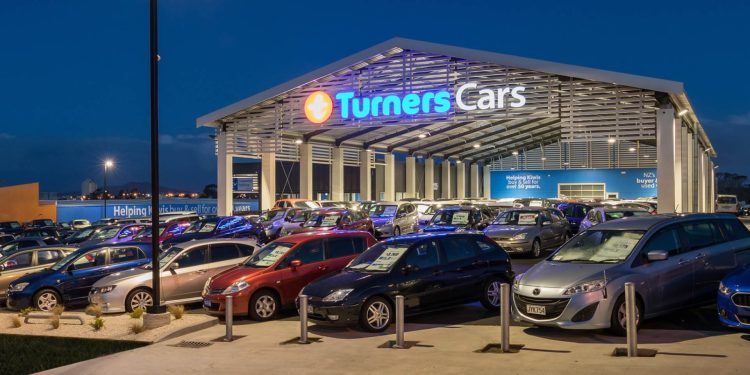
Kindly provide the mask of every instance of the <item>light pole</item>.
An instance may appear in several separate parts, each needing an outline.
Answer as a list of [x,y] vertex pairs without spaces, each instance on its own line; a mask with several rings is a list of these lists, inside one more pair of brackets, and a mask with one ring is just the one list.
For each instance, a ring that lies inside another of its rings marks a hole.
[[111,159],[107,159],[104,164],[104,215],[105,219],[107,216],[107,200],[108,196],[107,183],[107,175],[109,168],[113,167],[113,162]]

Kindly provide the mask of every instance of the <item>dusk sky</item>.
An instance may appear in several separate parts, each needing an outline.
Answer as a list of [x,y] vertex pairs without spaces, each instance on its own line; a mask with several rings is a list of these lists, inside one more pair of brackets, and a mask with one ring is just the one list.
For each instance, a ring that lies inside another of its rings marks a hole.
[[[695,108],[718,153],[719,171],[750,174],[746,150],[750,133],[750,22],[750,2],[660,1],[623,1],[621,7],[600,1],[578,2],[546,1],[333,1],[311,2],[216,0],[161,0],[159,9],[160,85],[160,118],[163,186],[197,190],[217,179],[210,129],[195,127],[195,118],[395,36],[397,36],[679,81],[683,82]],[[81,181],[89,177],[101,184],[104,158],[115,159],[110,184],[149,180],[149,129],[148,0],[3,1],[0,7],[0,109],[0,185],[39,181],[43,191],[79,191]]]

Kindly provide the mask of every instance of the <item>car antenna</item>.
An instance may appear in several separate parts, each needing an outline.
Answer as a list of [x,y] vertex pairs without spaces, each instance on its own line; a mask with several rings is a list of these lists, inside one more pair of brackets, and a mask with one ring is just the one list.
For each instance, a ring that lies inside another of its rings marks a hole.
[[606,299],[607,299],[607,283],[606,270],[607,269],[603,270],[603,283],[604,281],[603,290],[603,298]]

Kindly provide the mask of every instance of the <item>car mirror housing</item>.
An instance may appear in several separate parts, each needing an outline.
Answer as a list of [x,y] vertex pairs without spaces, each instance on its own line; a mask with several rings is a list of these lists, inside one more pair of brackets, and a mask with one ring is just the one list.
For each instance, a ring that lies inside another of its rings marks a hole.
[[300,260],[296,259],[291,261],[290,265],[292,269],[293,270],[294,270],[302,265],[302,263]]
[[174,270],[179,268],[179,264],[178,262],[174,262],[170,264],[169,268],[170,270]]
[[662,250],[652,250],[647,253],[647,259],[650,261],[662,261],[668,259],[669,255],[668,251]]

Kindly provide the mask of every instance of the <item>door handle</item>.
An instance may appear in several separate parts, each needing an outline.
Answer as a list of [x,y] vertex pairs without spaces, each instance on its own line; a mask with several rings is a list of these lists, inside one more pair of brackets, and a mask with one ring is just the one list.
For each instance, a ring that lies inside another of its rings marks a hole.
[[697,254],[695,258],[696,260],[703,259],[707,256],[706,255],[701,253]]
[[326,266],[319,266],[318,269],[322,271],[324,271],[328,269],[328,267]]
[[207,270],[199,270],[194,272],[197,272],[195,273],[203,274],[207,272]]
[[443,273],[443,271],[439,270],[435,271],[431,274],[434,276],[442,275]]
[[681,259],[678,261],[678,265],[684,265],[690,263],[690,260],[688,259]]
[[472,263],[472,266],[478,267],[487,265],[489,263],[486,261],[476,261]]

